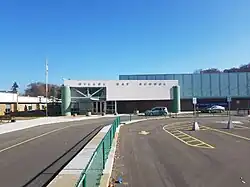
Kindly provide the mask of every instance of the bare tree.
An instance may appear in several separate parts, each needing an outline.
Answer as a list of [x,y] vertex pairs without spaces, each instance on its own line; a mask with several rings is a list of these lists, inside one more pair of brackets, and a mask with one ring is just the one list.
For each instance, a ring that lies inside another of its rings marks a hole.
[[[34,96],[34,97],[39,96],[46,96],[45,87],[45,83],[37,82],[35,83],[30,83],[25,90],[25,95]],[[48,97],[54,96],[52,97],[60,98],[61,91],[60,90],[60,86],[52,84],[48,84]]]

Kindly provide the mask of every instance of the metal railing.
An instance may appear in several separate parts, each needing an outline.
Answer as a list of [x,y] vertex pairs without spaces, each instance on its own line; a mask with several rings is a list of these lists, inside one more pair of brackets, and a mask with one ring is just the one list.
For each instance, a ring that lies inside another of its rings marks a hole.
[[82,173],[80,178],[76,185],[76,187],[98,187],[100,184],[101,177],[104,169],[105,168],[105,164],[108,158],[108,157],[116,131],[117,128],[120,124],[120,117],[117,117],[113,122],[110,128],[96,149],[87,165],[85,169]]

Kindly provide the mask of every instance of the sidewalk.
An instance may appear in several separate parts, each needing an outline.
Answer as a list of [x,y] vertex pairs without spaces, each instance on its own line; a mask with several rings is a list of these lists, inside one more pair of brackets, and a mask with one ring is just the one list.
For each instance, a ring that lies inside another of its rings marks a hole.
[[[23,120],[12,123],[8,123],[0,124],[0,134],[2,134],[25,129],[37,126],[48,124],[58,123],[74,121],[86,120],[91,119],[95,119],[109,117],[115,117],[115,115],[111,115],[101,116],[94,115],[92,116],[75,116],[77,117],[69,116],[50,117],[46,117],[28,120]],[[121,116],[123,115],[119,115],[117,116]]]

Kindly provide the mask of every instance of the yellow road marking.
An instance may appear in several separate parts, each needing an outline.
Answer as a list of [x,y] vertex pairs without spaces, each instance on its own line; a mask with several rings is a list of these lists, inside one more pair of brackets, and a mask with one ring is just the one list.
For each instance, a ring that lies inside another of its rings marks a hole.
[[199,145],[194,145],[194,147],[204,148],[208,148],[209,147],[205,147],[207,146],[203,144]]
[[185,140],[192,139],[194,138],[188,137],[184,138],[181,139]]
[[198,140],[189,140],[191,141],[187,141],[187,143],[191,143],[196,141]]
[[50,134],[56,132],[70,127],[74,125],[70,125],[65,127],[64,127],[50,131],[42,134],[38,136],[36,136],[32,138],[26,140],[13,145],[6,148],[0,150],[0,154],[1,153],[8,150],[16,147],[29,142],[33,140],[37,139]]
[[172,133],[175,134],[177,136],[179,136],[183,134],[181,133]]
[[[168,126],[166,124],[163,128],[163,130],[171,135],[180,141],[187,145],[195,147],[200,147],[198,146],[199,144],[203,146],[200,148],[214,148],[213,146],[206,143],[196,138],[185,133],[178,130],[176,131],[180,131],[178,132],[184,135],[182,136],[177,136],[173,133],[172,133],[170,129],[170,131],[164,128]],[[180,137],[184,137],[188,138],[187,137],[194,140],[193,142],[197,141],[198,142],[200,143],[194,145],[190,144],[190,141],[184,141],[184,139]]]
[[202,143],[198,143],[200,144],[196,144],[195,146],[200,146],[205,144]]
[[228,135],[240,138],[246,140],[250,141],[250,138],[249,138],[235,134],[220,130],[209,127],[207,127],[208,129],[214,131]]
[[188,136],[184,134],[185,135],[181,135],[177,137],[184,139],[182,138],[187,137],[188,137]]

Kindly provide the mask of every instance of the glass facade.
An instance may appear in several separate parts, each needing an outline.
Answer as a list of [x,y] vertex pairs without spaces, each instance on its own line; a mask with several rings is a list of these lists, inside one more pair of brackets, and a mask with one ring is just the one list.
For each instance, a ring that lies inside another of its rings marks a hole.
[[200,74],[159,74],[151,75],[153,74],[147,75],[120,75],[119,78],[121,80],[177,80],[181,90],[181,98],[190,98],[194,97],[201,98],[218,98],[230,96],[233,97],[249,97],[250,93],[250,72],[242,72],[238,73],[222,73]]
[[216,73],[214,74],[210,74],[211,86],[211,96],[215,97],[219,97],[220,95],[220,74],[216,74]]
[[249,81],[248,78],[247,79],[249,73],[240,73],[238,74],[238,78],[239,88],[238,86],[239,90],[239,95],[242,96],[248,95],[248,90],[247,92],[248,84],[247,82]]
[[194,74],[192,75],[193,79],[193,97],[198,97],[202,95],[202,87],[201,78],[200,74]]

